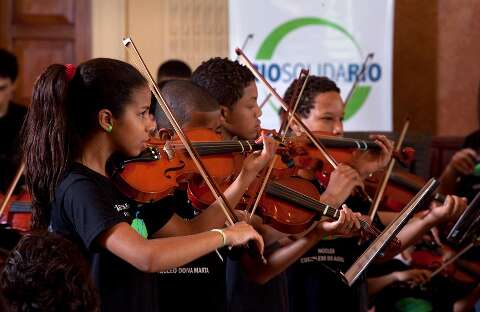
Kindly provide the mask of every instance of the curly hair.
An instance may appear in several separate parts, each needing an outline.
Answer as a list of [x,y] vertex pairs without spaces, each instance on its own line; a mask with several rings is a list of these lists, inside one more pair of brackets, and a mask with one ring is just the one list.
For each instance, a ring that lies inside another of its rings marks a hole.
[[42,231],[25,235],[11,252],[0,275],[0,285],[4,299],[9,311],[15,312],[40,311],[98,311],[100,306],[96,290],[91,279],[87,263],[78,249],[73,243],[58,234]]
[[255,78],[248,68],[237,61],[232,61],[226,58],[216,57],[202,63],[193,73],[191,78],[194,83],[203,88],[213,96],[219,103],[221,105],[231,108],[243,95],[244,90],[250,83],[255,81]]
[[[337,86],[335,82],[326,77],[310,76],[301,98],[298,104],[296,112],[303,118],[308,118],[310,112],[313,107],[314,103],[314,99],[318,94],[322,93],[331,92],[335,92],[340,93],[340,90]],[[285,92],[284,97],[284,101],[288,103],[290,102],[294,92],[295,86],[297,79],[295,79],[289,86]]]

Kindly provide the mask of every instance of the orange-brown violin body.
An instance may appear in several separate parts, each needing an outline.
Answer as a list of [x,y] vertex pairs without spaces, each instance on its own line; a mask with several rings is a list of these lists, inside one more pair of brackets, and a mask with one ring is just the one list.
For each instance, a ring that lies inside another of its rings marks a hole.
[[[125,165],[113,175],[114,180],[122,192],[129,197],[144,203],[156,201],[172,193],[179,183],[184,182],[194,174],[198,173],[197,167],[181,144],[175,140],[167,141],[156,139],[151,139],[149,143],[149,152],[152,159],[143,161],[134,161]],[[200,156],[209,174],[214,178],[220,180],[226,179],[238,171],[238,164],[232,154],[223,154],[220,153]],[[192,142],[222,142],[221,137],[212,131],[207,129],[195,129],[187,132],[187,134]]]
[[[382,201],[380,205],[380,209],[390,211],[399,212],[405,207],[426,182],[422,177],[413,174],[405,171],[399,170],[392,172],[391,176],[386,187]],[[365,185],[367,192],[374,194],[381,176],[375,174],[373,177],[366,180]],[[444,196],[435,192],[434,197],[435,200],[444,201]]]
[[[291,234],[297,234],[306,231],[312,224],[318,214],[317,212],[305,209],[280,198],[269,195],[268,192],[264,192],[258,205],[257,214],[263,218],[265,224],[269,224],[274,228],[281,232]],[[200,180],[193,180],[188,186],[188,191],[189,199],[194,207],[202,209],[208,207],[214,200],[213,196],[206,186],[204,182]],[[283,176],[274,179],[274,182],[311,198],[318,200],[320,196],[319,192],[313,184],[306,180],[299,178]],[[237,208],[244,209],[247,207],[251,207],[256,198],[261,181],[258,179],[249,187],[241,202]],[[228,185],[223,185],[224,190]]]
[[[32,215],[31,204],[31,196],[27,192],[23,192],[17,195],[13,195],[10,199],[0,219],[0,223],[6,225],[11,228],[19,231],[24,232],[29,231],[31,228]],[[3,202],[4,197],[0,194],[0,202]]]

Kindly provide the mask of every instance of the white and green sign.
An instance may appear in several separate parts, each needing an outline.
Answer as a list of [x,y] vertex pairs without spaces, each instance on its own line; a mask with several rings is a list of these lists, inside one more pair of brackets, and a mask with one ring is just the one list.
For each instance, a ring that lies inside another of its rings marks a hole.
[[[302,68],[308,68],[312,75],[326,76],[334,80],[341,89],[342,97],[346,97],[353,85],[356,76],[360,71],[365,57],[370,53],[374,53],[374,57],[367,64],[366,69],[346,106],[345,130],[376,131],[392,131],[392,60],[393,18],[394,0],[372,0],[366,1],[346,0],[229,0],[229,41],[232,59],[236,57],[234,49],[241,46],[248,35],[253,34],[244,51],[281,96],[292,80],[296,78]],[[262,128],[278,128],[278,104],[272,100],[263,107]],[[259,85],[259,102],[267,95],[265,89]]]

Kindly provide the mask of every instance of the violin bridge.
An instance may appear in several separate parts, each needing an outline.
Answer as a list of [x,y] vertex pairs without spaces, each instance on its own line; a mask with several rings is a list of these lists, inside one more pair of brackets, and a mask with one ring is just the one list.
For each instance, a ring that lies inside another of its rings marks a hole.
[[170,142],[167,142],[164,144],[163,151],[166,153],[169,160],[170,162],[175,156],[175,151]]

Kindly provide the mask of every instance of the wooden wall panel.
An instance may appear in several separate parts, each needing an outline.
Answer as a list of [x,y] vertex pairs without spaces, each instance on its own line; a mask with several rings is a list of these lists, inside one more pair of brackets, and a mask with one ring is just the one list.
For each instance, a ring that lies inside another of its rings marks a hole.
[[28,104],[34,82],[37,76],[49,65],[53,63],[73,63],[77,64],[89,58],[91,54],[91,21],[90,0],[0,0],[0,27],[0,47],[13,51],[18,57],[20,70],[17,84],[16,101],[24,104]]
[[14,2],[13,19],[15,24],[32,24],[36,25],[43,24],[74,24],[75,18],[75,4],[74,0],[65,0],[61,1],[55,0],[18,0]]
[[437,118],[437,135],[448,136],[465,135],[479,128],[478,88],[480,83],[480,40],[480,1],[465,1],[439,0],[438,35],[438,63]]
[[73,41],[65,40],[52,41],[48,40],[15,40],[13,52],[14,51],[21,65],[20,78],[17,83],[16,96],[24,102],[30,98],[35,80],[38,75],[29,73],[41,73],[49,64],[56,63],[74,63],[74,46]]
[[408,114],[412,121],[410,128],[414,131],[435,135],[448,136],[465,136],[479,127],[478,88],[480,81],[480,67],[478,63],[480,52],[480,41],[475,39],[480,37],[480,1],[454,0],[420,1],[412,0],[395,0],[393,97],[394,119],[394,130],[400,130],[404,119]]

